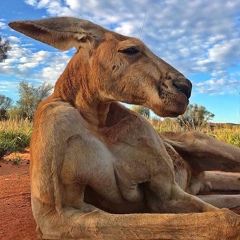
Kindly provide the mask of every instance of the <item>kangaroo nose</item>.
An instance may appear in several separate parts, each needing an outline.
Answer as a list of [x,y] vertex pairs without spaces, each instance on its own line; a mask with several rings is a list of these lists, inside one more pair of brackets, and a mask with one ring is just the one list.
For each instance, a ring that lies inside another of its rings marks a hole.
[[192,85],[190,81],[184,77],[181,77],[179,78],[171,80],[174,82],[172,82],[173,86],[174,87],[179,91],[181,92],[189,99],[191,95]]
[[192,85],[192,84],[185,76],[180,73],[176,71],[177,72],[168,72],[165,79],[162,83],[162,84],[166,89],[172,93],[180,93],[186,96],[187,99],[189,99],[191,95]]

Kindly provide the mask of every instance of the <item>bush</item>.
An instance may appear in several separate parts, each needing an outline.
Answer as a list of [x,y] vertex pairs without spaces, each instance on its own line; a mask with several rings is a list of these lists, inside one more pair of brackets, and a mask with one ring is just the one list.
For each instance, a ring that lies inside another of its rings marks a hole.
[[33,128],[32,123],[28,122],[30,121],[22,120],[18,121],[14,120],[10,120],[6,121],[0,121],[0,157],[2,157],[6,154],[13,152],[19,151],[26,147],[28,147],[30,143],[30,140]]
[[6,131],[2,131],[1,133],[0,131],[0,157],[4,157],[3,156],[8,153],[19,151],[28,146],[29,146],[30,142],[30,136],[25,133],[21,132]]

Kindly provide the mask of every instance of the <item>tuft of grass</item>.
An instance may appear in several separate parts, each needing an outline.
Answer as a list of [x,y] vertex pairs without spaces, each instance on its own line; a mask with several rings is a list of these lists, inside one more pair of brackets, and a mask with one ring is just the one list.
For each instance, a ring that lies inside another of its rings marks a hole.
[[0,157],[2,157],[6,154],[13,152],[19,151],[26,147],[28,147],[30,143],[30,140],[33,128],[32,124],[28,121],[22,120],[17,121],[15,120],[10,120],[6,121],[1,121],[0,124]]
[[21,156],[17,156],[11,160],[12,164],[15,165],[19,165],[20,164],[22,160]]
[[234,126],[223,124],[225,125],[222,125],[216,126],[211,134],[213,137],[217,139],[231,144],[236,146],[240,147],[240,126],[238,125],[232,125]]

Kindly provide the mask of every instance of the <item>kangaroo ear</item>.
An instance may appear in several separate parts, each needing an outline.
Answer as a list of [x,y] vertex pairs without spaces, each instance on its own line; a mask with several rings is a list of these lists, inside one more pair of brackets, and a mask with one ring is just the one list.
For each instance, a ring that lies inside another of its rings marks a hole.
[[85,47],[96,40],[102,40],[104,32],[108,31],[100,26],[93,23],[89,21],[76,18],[68,17],[59,17],[57,18],[52,18],[34,21],[20,21],[10,22],[9,26],[15,30],[24,34],[32,38],[54,47],[60,50],[67,50],[73,47],[79,48],[80,47]]

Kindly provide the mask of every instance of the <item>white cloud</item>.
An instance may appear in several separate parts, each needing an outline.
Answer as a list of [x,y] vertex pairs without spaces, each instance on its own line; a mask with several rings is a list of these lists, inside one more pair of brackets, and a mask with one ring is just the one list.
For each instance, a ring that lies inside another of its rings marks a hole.
[[227,41],[222,41],[221,43],[213,45],[215,46],[209,50],[209,59],[215,62],[222,63],[220,62],[228,61],[228,65],[229,63],[230,65],[229,61],[235,60],[236,59],[240,59],[240,38],[238,39],[231,39]]
[[113,30],[116,31],[118,33],[123,34],[128,36],[131,35],[134,30],[134,26],[135,27],[132,23],[133,22],[121,22],[118,27],[117,27]]
[[229,74],[228,72],[220,70],[221,71],[216,70],[214,71],[213,71],[211,75],[212,77],[208,80],[200,82],[194,84],[194,86],[198,93],[221,94],[229,93],[233,94],[233,93],[237,94],[237,90],[235,89],[239,89],[240,85],[240,71],[238,72],[233,73]]
[[[39,3],[37,5],[38,8],[41,8],[48,7],[46,6],[52,2],[49,0],[43,0],[39,1]],[[53,6],[53,5],[52,4],[52,6]]]
[[6,22],[5,24],[4,19],[0,19],[0,29],[6,29],[7,27]]
[[10,81],[12,82],[6,80],[2,80],[1,82],[0,80],[0,94],[4,93],[2,92],[7,93],[11,93],[13,88],[16,88],[18,86],[18,82],[14,81]]
[[66,66],[66,65],[70,58],[67,54],[68,53],[58,53],[54,54],[46,67],[42,68],[40,72],[38,73],[36,77],[37,77],[38,81],[44,82],[46,81],[51,83],[54,84],[60,75],[63,71]]
[[226,71],[222,70],[213,70],[211,75],[213,76],[211,77],[221,77],[226,76],[227,72],[226,74]]
[[54,83],[63,70],[66,64],[69,59],[67,53],[51,52],[41,50],[39,51],[34,51],[31,49],[26,47],[22,47],[22,43],[19,38],[11,36],[8,38],[10,42],[12,49],[8,52],[9,57],[5,61],[0,63],[1,75],[10,76],[14,76],[18,78],[18,79],[44,82],[45,81],[51,81]]
[[20,41],[20,39],[14,36],[9,36],[8,39],[11,43],[19,43]]
[[29,5],[34,6],[37,2],[37,0],[25,0],[25,3]]

